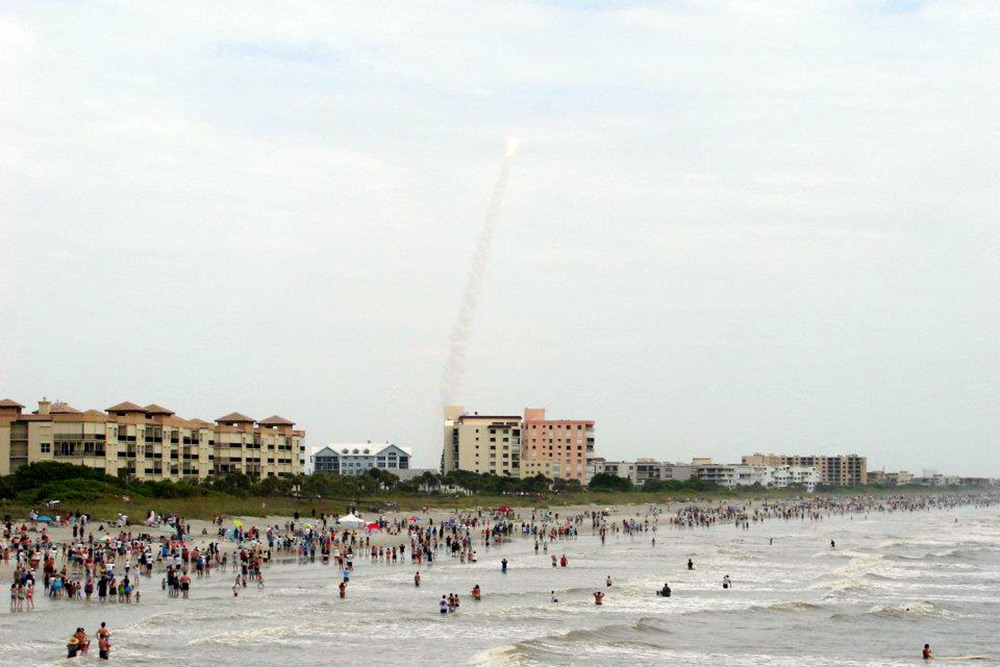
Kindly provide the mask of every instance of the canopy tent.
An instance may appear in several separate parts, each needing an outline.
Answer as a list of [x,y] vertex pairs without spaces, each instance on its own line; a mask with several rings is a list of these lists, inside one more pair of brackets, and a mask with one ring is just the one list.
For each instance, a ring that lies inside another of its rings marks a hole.
[[364,521],[352,513],[338,519],[337,523],[340,525],[352,528],[356,528],[362,526],[364,523]]

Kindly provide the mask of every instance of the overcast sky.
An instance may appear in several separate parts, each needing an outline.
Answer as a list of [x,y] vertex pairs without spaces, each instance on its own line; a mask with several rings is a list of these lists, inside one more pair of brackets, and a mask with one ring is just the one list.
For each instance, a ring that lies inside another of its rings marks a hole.
[[0,395],[33,406],[44,394],[87,410],[127,400],[165,405],[184,417],[212,419],[235,409],[259,419],[277,412],[308,431],[307,445],[369,440],[414,446],[419,466],[436,466],[440,452],[439,390],[451,332],[508,133],[521,135],[472,337],[463,403],[472,411],[520,413],[525,406],[547,407],[551,417],[595,419],[599,454],[611,458],[712,456],[726,462],[753,451],[867,454],[870,466],[1000,476],[1000,78],[1000,6],[994,1],[912,1],[416,3],[252,3],[0,2]]

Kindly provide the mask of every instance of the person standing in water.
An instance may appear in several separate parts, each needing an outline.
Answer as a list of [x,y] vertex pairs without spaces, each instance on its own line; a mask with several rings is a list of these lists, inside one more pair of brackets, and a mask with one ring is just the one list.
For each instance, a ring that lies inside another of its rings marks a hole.
[[922,658],[925,660],[929,660],[933,659],[933,658],[929,644],[925,643],[923,647],[922,654]]
[[610,588],[613,584],[612,579],[610,575],[608,575],[606,579],[606,587]]
[[687,563],[687,569],[689,570],[693,570],[694,568],[693,562],[692,559],[689,558],[688,562]]
[[595,601],[595,605],[600,606],[602,605],[603,598],[605,597],[604,593],[599,591],[595,591],[594,596]]
[[415,587],[420,587],[421,579],[421,575],[419,571],[417,571],[414,576],[414,583]]
[[832,538],[830,542],[831,549],[835,549],[835,542]]
[[501,562],[501,572],[505,574],[506,575],[508,562],[506,558],[503,558]]

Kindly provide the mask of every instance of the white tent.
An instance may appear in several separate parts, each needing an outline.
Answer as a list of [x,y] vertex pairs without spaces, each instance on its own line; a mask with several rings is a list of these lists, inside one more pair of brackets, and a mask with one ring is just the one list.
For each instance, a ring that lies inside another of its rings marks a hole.
[[364,524],[363,520],[358,517],[352,513],[338,519],[337,524],[351,528],[357,528]]

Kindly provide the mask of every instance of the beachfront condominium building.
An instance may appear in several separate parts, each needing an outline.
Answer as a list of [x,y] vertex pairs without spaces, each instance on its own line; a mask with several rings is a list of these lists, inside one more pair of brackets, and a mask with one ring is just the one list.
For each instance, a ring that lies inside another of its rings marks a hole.
[[183,419],[168,409],[155,404],[142,406],[129,402],[119,403],[106,409],[81,411],[63,402],[39,401],[37,410],[25,414],[24,406],[10,399],[0,400],[0,475],[10,474],[22,465],[40,461],[61,461],[100,469],[112,476],[123,474],[150,480],[196,481],[237,472],[260,478],[301,474],[304,431],[294,429],[294,423],[277,415],[257,421],[237,411],[220,417],[213,423],[199,419]]
[[785,488],[797,486],[809,491],[813,491],[820,478],[818,469],[813,466],[721,464],[702,461],[700,464],[693,467],[692,474],[694,478],[728,488],[759,486],[765,488]]
[[545,410],[540,408],[526,408],[523,415],[488,415],[468,414],[462,406],[446,406],[444,410],[444,433],[442,471],[462,470],[516,477],[530,477],[540,473],[552,478],[575,479],[582,484],[587,484],[587,458],[594,450],[594,422],[590,420],[551,420],[546,418]]
[[459,470],[513,477],[520,477],[521,438],[522,424],[520,415],[481,415],[477,413],[467,414],[462,406],[445,406],[444,411],[444,432],[442,464],[441,468],[443,473]]
[[556,420],[546,419],[545,408],[527,408],[524,412],[521,442],[521,462],[549,462],[558,467],[558,477],[567,480],[577,480],[582,485],[587,485],[587,459],[595,450],[594,420]]
[[794,466],[813,467],[817,468],[820,478],[820,484],[831,486],[851,486],[867,484],[867,458],[856,454],[827,456],[821,455],[787,455],[755,453],[742,456],[742,463],[746,465],[759,466],[763,465],[772,466]]
[[370,442],[365,444],[332,444],[322,448],[312,456],[313,472],[352,476],[361,475],[368,470],[375,469],[385,470],[392,473],[397,473],[401,470],[409,469],[412,453],[410,449],[387,443],[373,446]]

